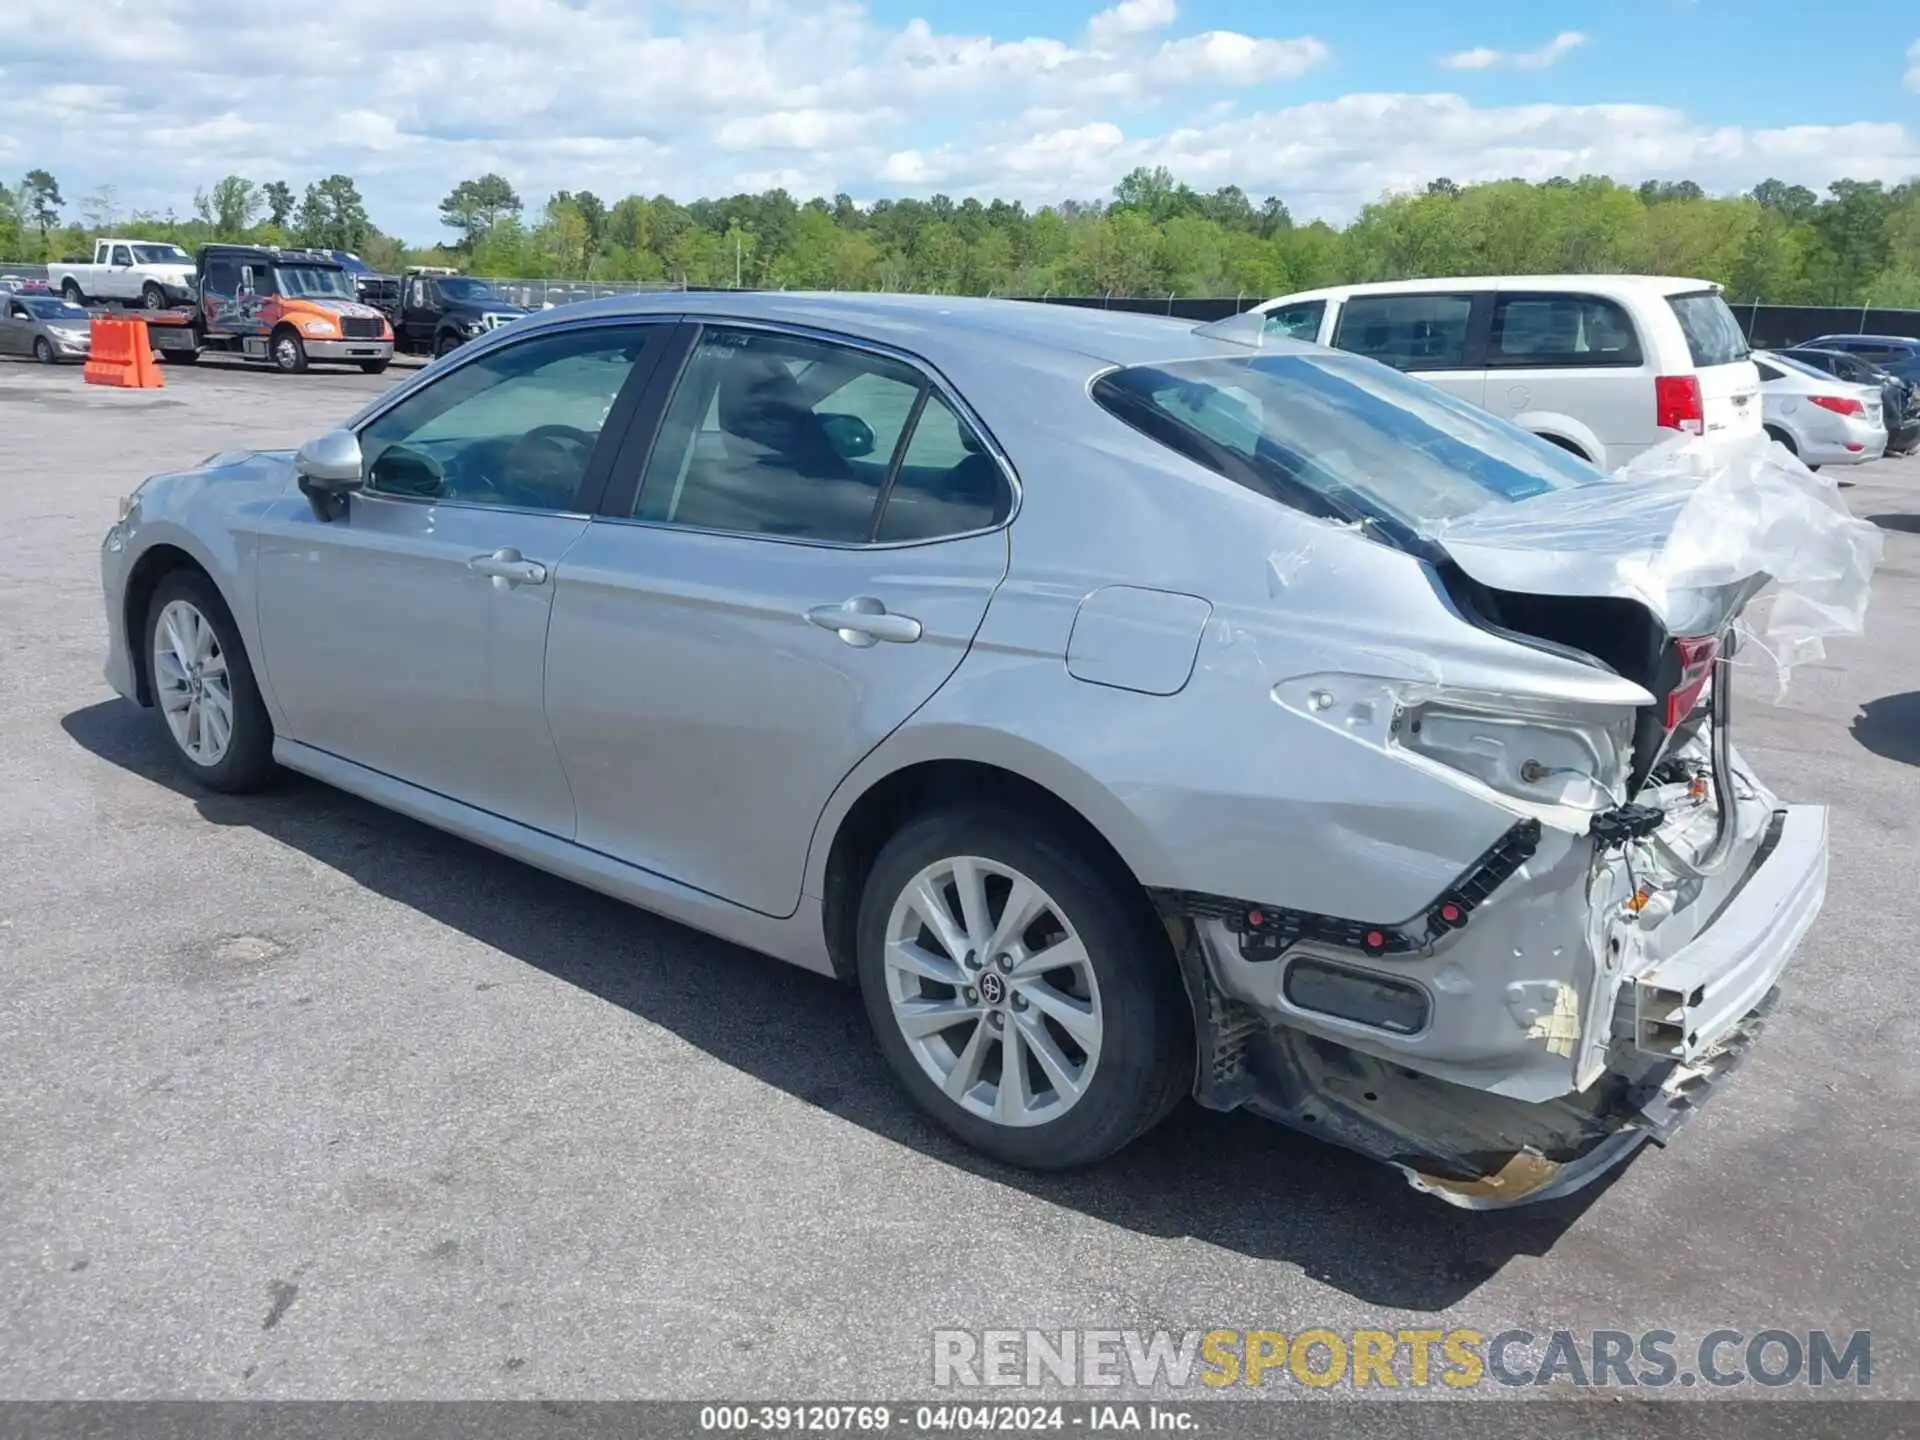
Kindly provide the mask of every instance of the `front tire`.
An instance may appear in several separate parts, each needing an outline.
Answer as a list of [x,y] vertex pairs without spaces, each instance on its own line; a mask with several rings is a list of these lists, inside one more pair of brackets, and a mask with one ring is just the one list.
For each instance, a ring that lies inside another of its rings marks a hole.
[[141,294],[142,304],[146,310],[155,311],[167,308],[165,295],[163,290],[157,283],[149,282],[143,286]]
[[388,359],[360,361],[360,367],[364,373],[371,375],[378,375],[386,371],[390,363]]
[[856,962],[865,1004],[883,1052],[915,1102],[941,1126],[994,1159],[1039,1170],[1089,1165],[1121,1149],[1162,1119],[1192,1084],[1191,1018],[1165,933],[1139,889],[1045,826],[1001,808],[966,807],[935,812],[909,823],[882,849],[864,887],[857,923]]
[[462,342],[461,338],[451,332],[443,332],[436,340],[433,352],[436,359],[450,354],[460,346]]
[[261,788],[273,777],[273,730],[235,622],[214,585],[203,573],[178,569],[163,577],[150,599],[144,626],[149,688],[175,752],[193,777],[212,790],[240,794]]
[[303,373],[308,369],[309,363],[304,344],[298,334],[290,328],[283,328],[275,333],[270,341],[269,354],[274,367],[283,373]]
[[59,358],[54,348],[49,340],[42,336],[35,339],[33,347],[33,355],[42,365],[55,365],[59,364]]

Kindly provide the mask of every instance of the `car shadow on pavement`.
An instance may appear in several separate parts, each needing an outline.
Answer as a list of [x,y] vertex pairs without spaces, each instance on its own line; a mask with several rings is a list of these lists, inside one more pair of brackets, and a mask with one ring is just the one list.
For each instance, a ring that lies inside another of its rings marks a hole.
[[259,796],[233,797],[202,790],[181,773],[152,714],[116,699],[74,711],[60,722],[69,737],[93,755],[189,798],[209,824],[248,827],[352,878],[356,883],[674,1033],[722,1062],[886,1138],[967,1171],[1111,1225],[1166,1239],[1186,1237],[1252,1257],[1285,1262],[1369,1305],[1438,1312],[1470,1294],[1517,1256],[1544,1255],[1620,1172],[1570,1198],[1505,1212],[1467,1212],[1411,1190],[1396,1171],[1246,1114],[1219,1114],[1187,1102],[1156,1131],[1100,1166],[1070,1174],[1035,1174],[998,1165],[963,1147],[921,1117],[894,1081],[874,1043],[857,993],[848,986],[695,932],[297,775]]
[[1920,514],[1886,513],[1866,517],[1871,523],[1884,530],[1913,534],[1920,534]]
[[1865,702],[1850,727],[1853,738],[1866,749],[1879,756],[1907,764],[1920,765],[1920,691],[1900,693]]

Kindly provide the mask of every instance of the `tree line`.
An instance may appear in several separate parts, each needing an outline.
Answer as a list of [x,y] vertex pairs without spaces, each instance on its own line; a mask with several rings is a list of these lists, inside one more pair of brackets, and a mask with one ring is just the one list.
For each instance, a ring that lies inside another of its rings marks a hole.
[[89,252],[93,236],[107,232],[192,246],[213,239],[350,249],[384,270],[411,263],[446,264],[487,276],[801,289],[875,289],[1011,295],[1273,295],[1334,283],[1456,274],[1590,272],[1683,274],[1718,281],[1735,301],[1920,307],[1920,182],[1834,181],[1823,194],[1771,178],[1741,195],[1710,195],[1692,181],[1622,184],[1603,176],[1458,185],[1447,178],[1370,203],[1349,224],[1296,223],[1279,196],[1256,201],[1236,186],[1196,191],[1162,168],[1138,169],[1123,178],[1109,197],[1030,209],[1018,202],[937,196],[857,203],[847,195],[799,200],[782,190],[687,202],[636,193],[610,203],[590,191],[559,191],[533,208],[497,173],[460,181],[439,205],[441,222],[458,240],[417,248],[377,229],[352,178],[338,173],[303,187],[231,175],[193,196],[190,213],[120,215],[110,186],[69,207],[53,174],[35,168],[12,190],[0,185],[0,258],[33,261]]

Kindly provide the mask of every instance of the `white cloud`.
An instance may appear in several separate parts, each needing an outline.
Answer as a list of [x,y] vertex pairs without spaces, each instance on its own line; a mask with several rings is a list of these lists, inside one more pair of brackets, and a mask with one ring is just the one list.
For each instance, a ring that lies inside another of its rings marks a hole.
[[1588,43],[1589,37],[1580,32],[1566,30],[1532,51],[1509,52],[1483,47],[1468,49],[1442,57],[1440,64],[1446,68],[1464,70],[1481,70],[1508,66],[1521,69],[1546,69],[1556,64],[1574,50]]
[[[230,172],[303,184],[338,171],[355,177],[377,223],[418,243],[439,234],[436,203],[459,179],[498,170],[536,207],[558,188],[698,197],[781,186],[799,195],[968,194],[1044,203],[1101,197],[1132,166],[1165,164],[1189,184],[1283,195],[1295,215],[1345,218],[1385,189],[1422,187],[1427,181],[1605,172],[1626,179],[1690,177],[1712,190],[1744,188],[1769,175],[1819,188],[1838,175],[1897,180],[1920,169],[1920,151],[1900,124],[1742,128],[1669,108],[1610,105],[1477,106],[1452,94],[1356,94],[1287,106],[1272,88],[1325,64],[1328,47],[1310,36],[1181,31],[1174,0],[1123,0],[1091,17],[1077,34],[953,35],[919,20],[891,27],[851,0],[415,0],[336,0],[319,10],[199,0],[0,0],[0,177],[42,165],[56,173],[76,215],[83,195],[112,183],[122,209],[187,212],[193,192]],[[1568,51],[1564,37],[1524,57],[1498,51],[1496,65]]]
[[1160,29],[1172,24],[1178,13],[1175,0],[1121,0],[1117,4],[1096,14],[1088,23],[1089,38],[1097,46],[1111,44],[1125,37]]

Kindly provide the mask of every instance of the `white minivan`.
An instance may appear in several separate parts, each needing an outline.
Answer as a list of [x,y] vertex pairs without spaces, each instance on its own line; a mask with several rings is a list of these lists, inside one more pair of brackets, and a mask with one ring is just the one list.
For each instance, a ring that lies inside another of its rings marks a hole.
[[1270,331],[1359,353],[1430,381],[1611,471],[1674,433],[1758,433],[1763,427],[1758,375],[1742,331],[1716,285],[1703,280],[1629,275],[1448,277],[1342,286],[1283,296],[1255,307]]

